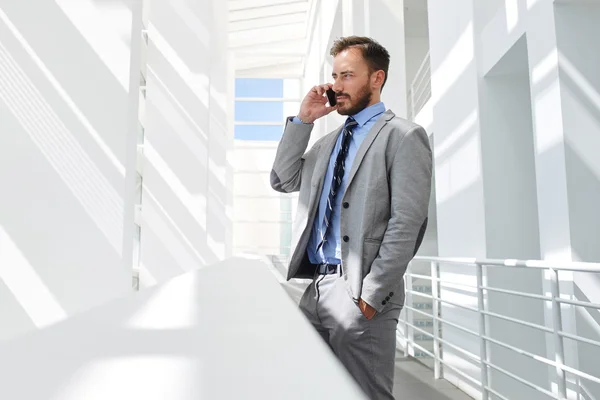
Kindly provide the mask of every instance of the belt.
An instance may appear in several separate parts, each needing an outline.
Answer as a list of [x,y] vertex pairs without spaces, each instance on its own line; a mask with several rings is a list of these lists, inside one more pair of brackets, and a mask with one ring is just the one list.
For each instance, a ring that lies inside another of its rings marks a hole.
[[338,271],[339,264],[334,264],[324,263],[322,264],[318,264],[316,265],[318,274],[323,275],[336,274]]

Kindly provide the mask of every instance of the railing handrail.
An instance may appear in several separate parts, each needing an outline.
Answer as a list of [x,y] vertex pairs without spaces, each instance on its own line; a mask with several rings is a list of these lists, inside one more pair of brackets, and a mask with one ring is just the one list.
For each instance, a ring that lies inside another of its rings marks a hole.
[[500,266],[522,268],[547,269],[582,272],[600,273],[600,263],[592,262],[587,262],[560,260],[529,260],[507,259],[493,259],[477,258],[455,257],[416,256],[413,261],[436,262],[446,264],[455,264],[475,266],[479,265],[486,266]]
[[[576,271],[592,273],[600,273],[600,263],[563,260],[540,260],[494,259],[455,257],[416,256],[413,261],[430,263],[431,274],[413,273],[410,269],[406,273],[406,302],[399,326],[404,326],[405,355],[409,355],[413,349],[418,349],[421,353],[429,356],[433,359],[434,375],[436,379],[442,378],[443,368],[447,368],[480,388],[482,400],[489,400],[492,394],[503,400],[508,400],[494,388],[488,380],[488,374],[493,370],[511,378],[546,396],[556,399],[567,399],[567,373],[576,378],[600,384],[600,376],[588,373],[566,363],[564,341],[568,339],[577,344],[584,343],[600,349],[600,341],[569,332],[563,326],[563,305],[600,310],[600,304],[576,299],[563,296],[559,275],[560,271]],[[490,335],[488,318],[492,317],[552,335],[554,345],[553,353],[543,356],[500,340]],[[490,286],[483,275],[486,267],[508,267],[526,269],[542,269],[550,272],[542,278],[548,281],[550,293],[539,294],[522,292],[513,289]],[[490,310],[485,297],[492,291],[504,294],[541,300],[550,306],[551,320],[542,325]],[[527,376],[520,376],[495,364],[490,360],[488,347],[491,343],[555,369],[555,376],[550,389],[530,381]],[[448,265],[462,265],[475,269],[477,281],[458,285],[474,290],[471,295],[477,300],[476,305],[469,305],[450,300],[442,295],[442,288],[458,284],[452,280],[445,280],[441,266]],[[441,355],[446,347],[457,350],[479,363],[481,369],[480,380],[475,379]],[[444,339],[443,331],[446,326],[479,338],[479,354],[474,354]],[[470,311],[477,315],[478,329],[473,330],[451,321],[440,312],[443,305]],[[414,331],[429,337],[433,340],[433,351],[428,350],[415,341]],[[431,282],[431,294],[413,289],[414,279],[423,279]],[[430,333],[416,325],[414,314],[419,315],[419,320],[430,317],[434,330]],[[414,302],[413,297],[419,297],[433,301],[430,308]]]
[[428,50],[420,65],[410,86],[413,87],[418,86],[414,84],[425,69],[430,67],[429,62],[430,53]]

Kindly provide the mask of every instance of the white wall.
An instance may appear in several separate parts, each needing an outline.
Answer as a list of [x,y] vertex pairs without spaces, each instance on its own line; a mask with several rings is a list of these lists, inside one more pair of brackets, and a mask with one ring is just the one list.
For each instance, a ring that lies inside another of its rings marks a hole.
[[[561,99],[565,138],[565,157],[568,182],[569,219],[571,231],[572,257],[576,260],[600,262],[600,211],[598,207],[600,196],[600,117],[600,55],[597,51],[597,39],[600,35],[600,28],[596,23],[600,17],[600,4],[575,4],[555,4],[555,12]],[[600,276],[596,274],[576,273],[573,278],[575,299],[596,303],[600,303]],[[576,326],[578,334],[596,341],[600,341],[600,311],[579,307],[576,314]],[[597,347],[582,343],[578,345],[577,354],[579,366],[584,372],[598,375],[598,362],[600,351]],[[600,397],[600,385],[582,380],[583,391],[588,396]]]
[[227,98],[229,79],[226,31],[227,11],[225,3],[216,0],[194,5],[181,1],[168,2],[152,1],[150,11],[149,42],[147,60],[147,86],[143,181],[140,284],[144,286],[159,282],[189,270],[221,259],[231,253],[231,218],[227,210],[231,203],[231,170],[226,159],[232,146],[233,134],[228,128],[228,105]]
[[31,0],[1,2],[0,8],[0,207],[0,340],[56,322],[131,291],[131,271],[123,267],[121,256],[123,233],[123,209],[130,105],[128,95],[129,86],[132,4],[125,0],[93,4],[65,1],[40,2]]
[[[429,31],[432,77],[432,99],[423,112],[430,110],[434,137],[439,255],[444,256],[598,261],[599,213],[595,200],[600,196],[598,153],[600,146],[598,102],[600,61],[593,50],[599,33],[594,24],[600,14],[598,6],[583,2],[525,1],[461,2],[429,0]],[[520,328],[489,318],[488,335],[550,359],[556,357],[552,340],[544,341],[544,335],[527,328]],[[491,361],[550,390],[556,390],[555,371],[531,360],[517,359],[514,353],[490,346]],[[490,294],[486,303],[490,310],[531,322],[551,326],[551,311],[541,302]],[[500,269],[485,274],[486,281],[490,286],[549,295],[549,283],[545,275]],[[593,340],[600,339],[599,316],[595,313],[564,307],[563,330],[580,333]],[[594,276],[563,273],[560,282],[562,295],[597,302],[598,280]],[[566,363],[597,375],[597,353],[588,346],[565,341]],[[532,398],[540,395],[497,372],[491,376],[492,387],[511,399]],[[443,318],[477,331],[475,314],[444,306]],[[444,325],[442,334],[445,339],[479,355],[479,347],[470,337]],[[455,366],[479,380],[480,366],[445,348],[444,357]],[[443,267],[443,277],[471,285],[475,283],[474,270]],[[447,290],[441,296],[464,305],[476,306],[472,292]],[[446,376],[475,396],[479,390],[446,369]],[[597,386],[583,382],[590,394],[598,397]],[[567,386],[574,393],[580,390],[572,379]]]

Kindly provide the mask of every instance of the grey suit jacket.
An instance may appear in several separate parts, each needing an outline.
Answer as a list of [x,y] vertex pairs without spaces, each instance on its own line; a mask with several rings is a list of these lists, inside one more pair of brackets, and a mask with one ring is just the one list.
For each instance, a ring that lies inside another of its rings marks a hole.
[[[432,176],[432,155],[428,136],[423,128],[413,123],[395,116],[389,109],[377,121],[360,146],[351,170],[346,190],[343,196],[340,219],[341,257],[343,275],[349,295],[357,302],[360,297],[380,313],[391,303],[404,305],[405,294],[403,278],[407,267],[419,246],[426,226]],[[310,150],[306,152],[313,124],[296,124],[288,120],[283,135],[278,147],[271,175],[271,185],[274,190],[287,193],[299,190],[299,201],[292,237],[292,252],[287,279],[298,278],[313,278],[314,269],[307,260],[306,249],[317,210],[329,159],[342,126],[318,140]]]

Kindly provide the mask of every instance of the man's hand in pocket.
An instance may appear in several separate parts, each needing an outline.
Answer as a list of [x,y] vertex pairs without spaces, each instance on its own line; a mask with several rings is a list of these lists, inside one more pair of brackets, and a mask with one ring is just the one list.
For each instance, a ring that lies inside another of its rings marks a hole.
[[376,310],[368,304],[361,298],[359,301],[359,307],[364,316],[369,320],[370,320],[375,316],[376,312]]

